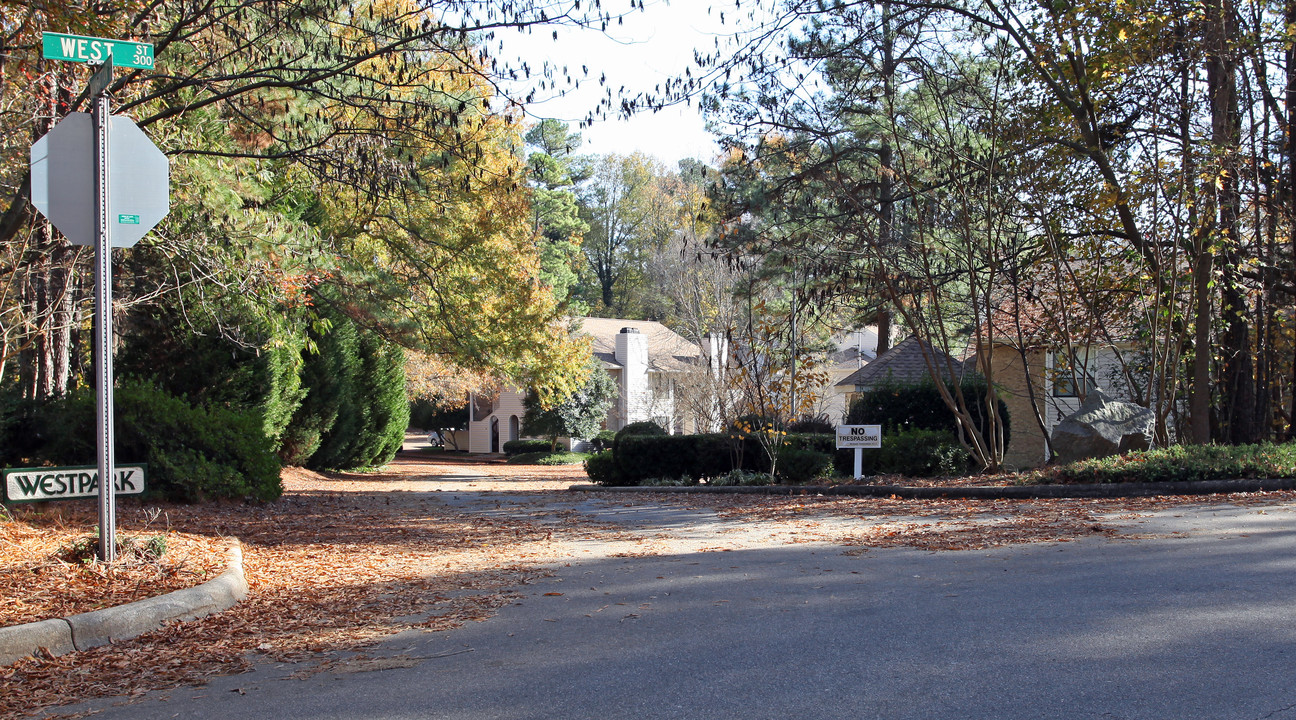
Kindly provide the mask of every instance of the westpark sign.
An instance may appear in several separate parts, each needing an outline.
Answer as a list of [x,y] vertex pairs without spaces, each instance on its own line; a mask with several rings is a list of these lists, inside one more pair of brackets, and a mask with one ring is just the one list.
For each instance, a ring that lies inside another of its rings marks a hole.
[[[98,468],[93,466],[19,468],[3,470],[5,499],[8,502],[32,502],[97,497],[99,484]],[[145,490],[145,464],[129,466],[117,466],[113,472],[115,494],[140,494]]]

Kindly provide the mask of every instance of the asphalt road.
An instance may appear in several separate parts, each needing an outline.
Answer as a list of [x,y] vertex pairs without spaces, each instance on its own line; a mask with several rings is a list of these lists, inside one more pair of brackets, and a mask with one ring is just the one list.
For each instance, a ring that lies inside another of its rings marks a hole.
[[464,719],[638,720],[664,718],[1090,719],[1296,720],[1296,513],[1289,508],[1245,508],[1223,505],[1158,514],[1136,529],[1148,537],[935,553],[904,549],[874,550],[858,556],[827,545],[759,546],[727,552],[685,552],[652,558],[593,554],[520,591],[523,597],[491,619],[453,631],[396,636],[365,658],[295,680],[286,677],[300,668],[264,666],[249,674],[215,679],[206,687],[173,690],[130,705],[93,704],[103,718]]

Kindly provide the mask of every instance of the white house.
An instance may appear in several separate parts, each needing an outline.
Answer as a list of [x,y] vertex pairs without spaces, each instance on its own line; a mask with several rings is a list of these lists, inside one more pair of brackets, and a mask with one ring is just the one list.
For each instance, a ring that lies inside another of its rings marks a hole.
[[[673,434],[711,430],[701,378],[716,377],[725,364],[727,345],[721,336],[707,336],[704,348],[692,343],[658,322],[652,321],[600,318],[581,318],[579,331],[591,338],[592,352],[615,381],[620,394],[604,424],[605,429],[617,430],[632,422],[653,420]],[[470,396],[469,438],[468,451],[475,453],[501,452],[503,443],[522,437],[523,400],[526,389],[501,387],[495,394]],[[582,439],[561,439],[563,445],[578,450],[586,446]]]

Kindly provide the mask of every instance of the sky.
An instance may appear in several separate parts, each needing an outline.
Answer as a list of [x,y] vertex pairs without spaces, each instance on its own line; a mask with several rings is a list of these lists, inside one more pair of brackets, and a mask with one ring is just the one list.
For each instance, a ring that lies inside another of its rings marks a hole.
[[569,121],[587,142],[580,152],[590,154],[641,152],[655,157],[672,166],[682,158],[698,158],[709,161],[719,152],[713,136],[705,130],[705,119],[693,108],[683,106],[639,114],[629,120],[608,119],[581,130],[577,125],[602,98],[604,90],[597,81],[600,73],[606,73],[608,85],[615,89],[625,85],[629,94],[651,90],[655,85],[679,74],[692,62],[695,48],[714,50],[715,33],[722,30],[719,20],[708,13],[709,2],[701,0],[676,0],[668,4],[662,1],[645,3],[645,10],[628,17],[623,25],[611,28],[606,35],[596,31],[560,29],[555,41],[552,28],[540,29],[530,34],[512,31],[498,35],[490,48],[499,61],[513,63],[519,57],[536,67],[546,60],[578,73],[582,65],[590,68],[589,80],[564,97],[540,98],[525,109],[534,118],[553,118]]

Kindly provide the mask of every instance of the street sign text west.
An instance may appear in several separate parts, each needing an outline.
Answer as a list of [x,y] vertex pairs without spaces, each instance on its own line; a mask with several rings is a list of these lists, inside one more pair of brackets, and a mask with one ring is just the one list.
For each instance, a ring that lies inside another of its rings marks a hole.
[[139,69],[154,69],[154,50],[152,44],[128,41],[45,32],[42,39],[43,58],[71,62],[101,64],[111,57],[117,66]]

